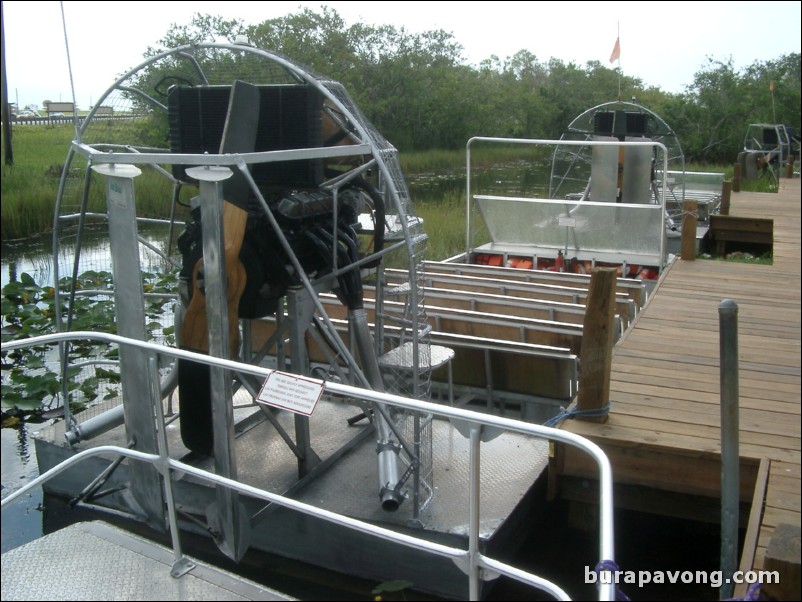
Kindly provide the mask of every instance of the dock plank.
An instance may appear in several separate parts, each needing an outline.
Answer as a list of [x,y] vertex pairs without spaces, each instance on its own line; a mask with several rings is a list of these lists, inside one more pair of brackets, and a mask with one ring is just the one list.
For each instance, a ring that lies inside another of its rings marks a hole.
[[[739,450],[743,462],[771,461],[756,544],[744,556],[756,571],[761,569],[775,527],[782,523],[800,524],[800,374],[800,179],[782,179],[779,193],[733,193],[730,216],[773,219],[774,240],[771,266],[710,260],[674,261],[613,352],[610,392],[610,412],[606,423],[565,420],[562,428],[590,438],[611,455],[616,483],[646,484],[659,489],[718,497],[720,484],[715,475],[706,483],[698,462],[703,458],[720,461],[720,378],[719,303],[730,298],[738,305],[739,407]],[[565,461],[562,471],[571,475],[571,465]]]

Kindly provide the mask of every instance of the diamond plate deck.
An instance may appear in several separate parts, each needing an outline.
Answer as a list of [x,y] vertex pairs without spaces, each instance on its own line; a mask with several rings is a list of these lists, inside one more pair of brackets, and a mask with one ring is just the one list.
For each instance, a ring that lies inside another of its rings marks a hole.
[[2,600],[205,600],[226,601],[249,600],[295,600],[280,593],[192,558],[195,568],[177,579],[169,575],[174,559],[172,551],[110,525],[95,521],[74,524],[2,554]]

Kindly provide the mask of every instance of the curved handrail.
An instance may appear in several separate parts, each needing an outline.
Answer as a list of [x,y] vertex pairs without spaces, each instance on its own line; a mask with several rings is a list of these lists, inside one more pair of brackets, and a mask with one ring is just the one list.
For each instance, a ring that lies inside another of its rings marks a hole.
[[[596,444],[578,435],[557,429],[439,404],[405,398],[400,396],[333,382],[319,381],[327,393],[355,397],[382,404],[387,404],[414,411],[436,414],[470,424],[470,487],[472,503],[469,512],[469,542],[467,551],[403,534],[272,493],[193,467],[167,456],[166,441],[159,448],[159,454],[151,454],[114,446],[101,446],[80,452],[39,476],[2,500],[2,508],[28,491],[59,474],[75,463],[92,456],[114,453],[156,465],[166,478],[171,470],[189,474],[210,482],[371,535],[423,551],[451,558],[469,577],[471,599],[478,599],[478,586],[481,569],[506,576],[549,593],[558,599],[570,599],[564,591],[553,583],[504,563],[485,556],[479,552],[479,514],[478,510],[479,474],[479,446],[482,429],[501,429],[558,441],[578,448],[593,456],[599,469],[600,497],[600,560],[614,561],[612,470],[608,458]],[[3,351],[75,340],[92,340],[131,346],[157,354],[206,363],[213,366],[266,377],[277,371],[270,369],[106,333],[75,331],[49,334],[2,343],[0,347]],[[177,562],[181,556],[176,516],[172,504],[172,479],[163,478],[168,498],[168,512]],[[599,600],[615,600],[614,583],[599,583]],[[155,413],[161,419],[161,411]]]

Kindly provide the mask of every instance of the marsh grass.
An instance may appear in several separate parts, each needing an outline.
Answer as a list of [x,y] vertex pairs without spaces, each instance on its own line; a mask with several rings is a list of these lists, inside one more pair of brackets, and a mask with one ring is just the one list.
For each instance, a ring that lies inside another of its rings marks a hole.
[[449,192],[440,200],[421,201],[415,205],[418,216],[423,219],[424,229],[428,236],[427,258],[433,260],[443,260],[466,251],[466,202],[463,194],[458,191]]
[[[420,174],[456,170],[464,170],[466,166],[467,149],[463,148],[454,150],[432,150],[417,152],[405,152],[399,153],[399,159],[403,173]],[[472,165],[480,166],[499,163],[508,160],[519,160],[525,150],[520,144],[493,144],[491,152],[483,152],[481,147],[475,145],[472,149]]]
[[717,256],[706,253],[699,254],[698,258],[717,261],[722,261],[734,263],[741,263],[759,265],[773,265],[773,255],[771,251],[764,252],[759,255],[742,251],[735,251],[722,256]]
[[[3,151],[1,235],[6,242],[52,231],[53,216],[60,178],[71,142],[76,135],[72,125],[54,125],[24,126],[12,128],[14,165],[6,165]],[[448,181],[429,182],[409,185],[417,213],[423,218],[430,236],[428,257],[447,257],[465,250],[465,195]],[[436,174],[453,171],[455,179],[464,180],[465,151],[443,151],[406,153],[399,156],[404,173],[417,174]],[[136,180],[137,198],[137,209],[141,217],[164,218],[169,217],[171,193],[164,179],[146,171]],[[105,200],[101,186],[92,186],[88,205],[91,211],[105,212]],[[74,161],[73,168],[83,160],[79,158]],[[76,175],[77,185],[81,175]]]
[[417,174],[434,173],[461,169],[465,169],[465,161],[466,153],[464,149],[461,150],[437,150],[422,152],[413,152],[399,153],[399,161],[403,174]]
[[1,232],[3,240],[22,238],[52,229],[53,211],[59,180],[69,145],[74,133],[70,125],[45,125],[39,126],[27,125],[20,127],[12,127],[13,165],[7,165],[5,147],[2,152],[2,205],[0,209]]
[[[4,241],[20,239],[52,231],[55,207],[60,180],[71,143],[75,136],[75,129],[69,124],[52,125],[26,125],[12,128],[13,165],[7,165],[5,147],[2,153],[2,205],[0,209],[0,234]],[[141,217],[164,218],[169,216],[172,191],[168,181],[151,170],[145,170],[136,182],[137,196],[137,209]],[[88,204],[89,211],[104,213],[106,208],[104,191],[98,180],[98,185],[91,186]],[[71,176],[67,181],[67,186],[77,190],[82,186],[84,161],[82,157],[75,157],[70,168]],[[77,205],[77,194],[69,201]],[[188,189],[184,199],[190,195]]]

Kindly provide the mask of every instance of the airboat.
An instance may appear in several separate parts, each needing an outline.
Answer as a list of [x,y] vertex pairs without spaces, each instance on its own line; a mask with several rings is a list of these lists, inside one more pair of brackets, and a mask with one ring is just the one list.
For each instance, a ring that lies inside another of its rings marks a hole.
[[794,137],[792,130],[783,124],[756,123],[747,125],[744,139],[743,152],[738,154],[738,162],[741,166],[743,177],[748,180],[753,180],[763,177],[768,177],[776,186],[789,160],[793,163],[795,158],[799,156],[799,139]]
[[[614,101],[592,107],[573,119],[559,140],[537,140],[476,137],[467,144],[467,232],[465,252],[453,258],[451,262],[588,274],[593,267],[611,267],[622,277],[642,281],[651,289],[667,265],[679,251],[686,199],[697,201],[695,238],[697,247],[709,228],[709,216],[719,211],[724,174],[686,171],[683,151],[674,130],[658,115],[636,102]],[[521,179],[512,183],[481,179],[482,153],[486,148],[512,147],[520,151],[510,159],[520,165]],[[540,177],[533,175],[537,170],[547,175]]]
[[[610,464],[596,446],[578,437],[541,424],[574,394],[579,327],[530,318],[524,327],[574,342],[561,346],[485,339],[445,327],[446,311],[431,319],[425,299],[427,232],[415,211],[393,146],[369,123],[342,85],[283,56],[244,44],[198,43],[156,53],[113,83],[78,127],[60,178],[54,223],[57,334],[46,340],[57,343],[65,416],[35,440],[40,472],[48,475],[47,492],[174,535],[183,530],[208,537],[226,557],[238,562],[252,548],[375,581],[406,579],[418,589],[449,597],[479,599],[485,579],[505,575],[564,598],[559,586],[497,560],[516,545],[531,509],[543,501],[551,441],[583,447],[596,458],[600,471],[600,560],[613,560]],[[492,371],[536,359],[541,371],[521,371],[527,382],[502,400],[487,372],[483,382],[466,362],[471,357]],[[83,248],[89,231],[107,231],[112,270],[105,281]],[[143,279],[144,258],[155,255],[176,278],[174,291],[156,292]],[[115,325],[112,333],[88,332],[80,319],[86,303],[107,303]],[[147,241],[138,230],[151,220],[169,229],[164,246]],[[170,219],[140,220],[137,208],[145,201],[167,207]],[[521,402],[523,420],[510,419],[497,410],[509,401]],[[483,393],[488,404],[477,412],[463,402]],[[546,388],[545,403],[531,403],[533,385]],[[462,316],[463,323],[493,324],[492,316]],[[82,464],[61,475],[62,465],[80,455]],[[102,382],[109,365],[116,367],[114,383]],[[99,456],[107,450],[121,451],[114,461]],[[175,575],[192,569],[177,559]]]

